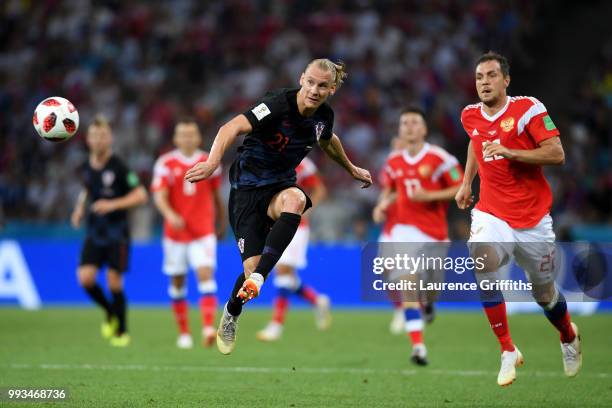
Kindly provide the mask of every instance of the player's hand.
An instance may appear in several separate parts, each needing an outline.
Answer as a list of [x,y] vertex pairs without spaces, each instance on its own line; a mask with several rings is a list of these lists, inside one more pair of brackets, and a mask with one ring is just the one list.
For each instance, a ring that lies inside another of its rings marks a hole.
[[72,213],[71,216],[71,224],[75,229],[79,228],[83,215],[83,211],[75,209]]
[[166,218],[167,221],[173,229],[180,230],[184,228],[185,227],[185,223],[183,218],[178,214],[174,213],[170,213]]
[[378,205],[374,207],[372,217],[374,222],[379,224],[385,221],[386,217],[386,209],[380,204],[378,204]]
[[474,196],[472,195],[471,186],[469,185],[462,184],[455,196],[455,200],[457,204],[458,208],[463,210],[469,208],[472,204],[474,200]]
[[218,165],[208,161],[206,162],[200,162],[187,171],[185,176],[185,180],[194,183],[209,178],[214,172],[217,169]]
[[410,196],[410,200],[417,202],[425,202],[432,201],[431,195],[430,192],[422,188],[418,188],[414,190]]
[[504,157],[511,160],[515,158],[513,151],[502,145],[497,143],[486,142],[483,146],[483,153],[484,157],[494,157],[495,155]]
[[103,199],[99,199],[92,204],[91,209],[93,212],[99,215],[104,215],[114,211],[117,210],[114,200]]
[[371,186],[372,184],[372,178],[369,171],[365,169],[355,166],[353,166],[353,168],[351,172],[351,176],[355,179],[363,182],[362,188],[367,188]]

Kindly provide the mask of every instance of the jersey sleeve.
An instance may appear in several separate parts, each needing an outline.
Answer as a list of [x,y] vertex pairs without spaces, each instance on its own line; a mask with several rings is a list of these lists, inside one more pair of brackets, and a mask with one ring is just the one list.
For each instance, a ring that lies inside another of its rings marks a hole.
[[280,117],[289,108],[286,100],[285,93],[282,92],[278,94],[268,94],[242,114],[244,114],[254,130],[264,127]]
[[456,165],[452,166],[449,170],[443,173],[443,180],[445,185],[450,186],[456,186],[462,183],[464,174],[462,167],[458,162]]
[[463,170],[460,164],[456,158],[450,154],[446,153],[442,162],[436,169],[432,175],[432,179],[435,180],[441,179],[444,186],[455,186],[461,184],[463,177]]
[[389,188],[394,189],[394,183],[396,178],[396,174],[390,159],[385,164],[382,170],[380,175],[381,183],[385,188]]
[[153,176],[150,189],[154,192],[166,189],[169,187],[170,182],[169,178],[170,174],[170,170],[167,165],[165,160],[161,157],[156,160],[153,171]]
[[533,97],[534,104],[527,111],[519,121],[518,126],[518,134],[520,135],[524,129],[526,130],[530,137],[538,144],[545,140],[559,135],[560,133],[549,115],[545,107],[541,102],[534,98]]
[[138,174],[134,171],[128,168],[122,160],[117,159],[116,164],[117,168],[117,175],[121,181],[122,179],[126,189],[126,192],[129,192],[141,185],[140,184],[140,180]]
[[386,170],[386,164],[380,171],[378,176],[378,180],[382,187],[385,188],[391,187],[392,182],[390,176]]

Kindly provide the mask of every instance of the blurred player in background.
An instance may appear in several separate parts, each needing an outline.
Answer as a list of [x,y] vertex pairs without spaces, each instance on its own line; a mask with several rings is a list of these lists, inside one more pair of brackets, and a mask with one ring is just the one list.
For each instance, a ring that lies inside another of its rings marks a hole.
[[[79,282],[91,299],[103,309],[106,315],[101,327],[102,336],[110,339],[111,345],[119,347],[127,346],[130,341],[126,325],[127,303],[124,291],[123,273],[127,270],[130,241],[130,235],[127,210],[147,202],[147,194],[136,173],[128,169],[121,159],[114,155],[112,151],[113,136],[111,126],[105,118],[97,116],[88,128],[86,139],[89,150],[89,158],[81,167],[83,187],[71,216],[71,223],[75,228],[79,227],[82,219],[86,216],[86,236],[82,250],[80,264],[77,272]],[[107,281],[111,294],[111,301],[107,298],[97,281],[98,270],[107,265]]]
[[[315,308],[315,322],[318,329],[323,331],[331,325],[330,304],[329,297],[323,294],[319,294],[311,287],[303,283],[301,279],[297,274],[297,269],[304,269],[307,265],[306,255],[309,241],[309,234],[308,211],[304,215],[293,239],[280,258],[275,269],[274,285],[278,290],[278,294],[274,302],[274,307],[272,319],[265,328],[257,333],[257,338],[262,341],[274,341],[281,338],[285,316],[289,303],[289,295],[295,294],[303,298]],[[296,183],[310,195],[314,207],[325,198],[327,191],[318,173],[316,166],[309,158],[305,157],[296,169]]]
[[[389,295],[394,311],[393,317],[390,323],[389,329],[392,334],[398,335],[404,332],[405,324],[404,309],[400,294],[393,290]],[[388,204],[384,213],[384,220],[378,242],[383,243],[391,242],[391,232],[397,221],[397,204],[395,200],[391,200]],[[391,154],[403,150],[405,146],[403,140],[397,136],[392,138],[390,148]],[[389,178],[385,176],[384,166],[379,175],[379,182],[383,189],[389,186]],[[384,249],[389,247],[382,245],[379,256],[384,256]],[[389,270],[384,273],[388,274]]]
[[[374,208],[374,221],[379,222],[384,221],[386,209],[395,201],[397,206],[397,216],[396,223],[391,232],[391,241],[395,243],[414,243],[403,247],[396,247],[396,250],[408,251],[413,256],[420,256],[423,252],[427,256],[446,257],[446,246],[439,243],[448,242],[448,224],[447,219],[448,201],[453,199],[462,181],[462,170],[456,158],[441,148],[426,142],[427,126],[424,112],[417,108],[411,107],[403,110],[400,116],[398,135],[404,143],[404,149],[391,154],[387,160],[384,173],[387,180],[378,205]],[[419,299],[416,291],[402,293],[404,304],[405,329],[412,343],[413,349],[411,359],[417,365],[427,365],[427,352],[423,337],[424,322],[421,313],[421,305],[426,312],[429,320],[433,319],[433,304],[435,293],[429,292]],[[390,280],[413,280],[417,278],[416,274],[406,275],[406,271],[390,271]],[[423,280],[440,280],[438,269],[419,271]]]
[[[459,209],[467,209],[473,201],[471,186],[477,171],[480,178],[480,198],[472,212],[472,223],[469,244],[472,257],[485,257],[486,261],[483,269],[476,271],[479,279],[496,280],[499,267],[507,264],[512,256],[533,284],[532,293],[548,319],[559,330],[564,369],[566,376],[575,376],[580,369],[582,360],[580,339],[577,326],[571,321],[564,296],[556,287],[554,280],[555,235],[549,213],[552,205],[552,192],[542,172],[542,165],[560,165],[564,163],[564,152],[557,129],[543,104],[533,97],[509,97],[506,92],[510,82],[510,67],[506,58],[491,51],[478,59],[475,75],[476,89],[481,102],[464,108],[461,118],[464,129],[470,138],[464,183],[455,198]],[[516,367],[522,365],[523,357],[510,336],[504,299],[501,291],[490,290],[481,294],[486,315],[501,346],[501,367],[496,381],[502,386],[510,385],[516,378]]]
[[230,176],[232,186],[229,202],[229,217],[243,262],[244,272],[239,275],[224,310],[217,334],[217,345],[222,354],[229,354],[235,346],[237,321],[245,302],[257,296],[266,278],[292,240],[301,221],[301,216],[311,205],[311,201],[303,190],[296,185],[295,169],[303,159],[318,143],[328,156],[344,168],[353,178],[362,182],[365,189],[373,183],[368,171],[354,165],[347,157],[338,136],[333,133],[334,112],[325,101],[338,90],[346,75],[344,65],[335,63],[327,59],[317,59],[310,62],[300,78],[300,88],[282,89],[271,92],[244,113],[237,116],[221,127],[216,137],[208,160],[193,167],[186,175],[186,180],[195,182],[206,179],[214,173],[228,147],[232,145],[240,134],[246,134],[244,141],[232,166]]
[[[189,327],[187,292],[187,272],[190,267],[196,272],[200,297],[199,302],[202,319],[202,338],[204,346],[212,346],[217,330],[213,327],[217,304],[217,285],[213,275],[216,262],[217,235],[222,238],[225,228],[225,216],[220,193],[221,176],[222,170],[219,166],[210,178],[198,184],[191,183],[184,180],[185,172],[199,162],[207,161],[208,153],[199,149],[202,140],[197,123],[193,120],[185,118],[176,124],[174,134],[175,149],[159,157],[155,165],[152,186],[155,204],[164,218],[164,234],[163,241],[164,259],[163,272],[171,278],[168,293],[172,301],[172,307],[179,330],[176,346],[183,349],[193,348],[193,341]],[[217,219],[217,229],[214,228]]]

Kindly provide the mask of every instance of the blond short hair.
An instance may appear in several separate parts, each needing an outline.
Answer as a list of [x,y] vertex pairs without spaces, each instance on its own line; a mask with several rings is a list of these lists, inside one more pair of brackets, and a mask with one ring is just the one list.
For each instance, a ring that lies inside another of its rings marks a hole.
[[107,128],[108,130],[112,130],[110,122],[105,115],[99,113],[94,116],[94,118],[90,124],[88,129],[92,128],[93,127],[102,127]]
[[332,73],[332,79],[334,84],[337,89],[343,84],[344,80],[347,76],[346,70],[346,66],[343,61],[334,62],[326,58],[320,58],[312,61],[307,65],[306,69],[313,65],[325,71]]

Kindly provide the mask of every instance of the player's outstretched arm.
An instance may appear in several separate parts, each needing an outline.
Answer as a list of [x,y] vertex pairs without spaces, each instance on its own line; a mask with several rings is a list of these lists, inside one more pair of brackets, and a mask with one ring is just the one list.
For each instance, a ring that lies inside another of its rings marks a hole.
[[144,187],[141,185],[134,188],[128,193],[121,197],[113,199],[100,199],[94,202],[91,207],[91,210],[96,213],[102,215],[115,211],[122,210],[126,210],[146,203],[148,199],[147,193]]
[[483,152],[485,156],[489,156],[500,155],[507,159],[514,160],[526,163],[538,165],[560,165],[564,164],[565,159],[563,147],[559,137],[552,137],[539,143],[538,148],[527,150],[509,149],[504,146],[499,144],[489,143],[485,144],[483,148]]
[[252,127],[247,118],[242,113],[223,125],[219,130],[212,145],[210,153],[206,162],[200,162],[186,172],[185,179],[190,182],[197,182],[209,178],[218,167],[225,152],[235,141],[238,135],[248,133],[252,131]]
[[372,179],[368,170],[355,166],[348,158],[343,148],[340,140],[336,134],[332,134],[332,137],[328,140],[324,139],[320,139],[319,143],[321,147],[329,157],[339,164],[355,179],[363,182],[362,188],[368,188],[372,183]]
[[474,201],[474,197],[472,194],[471,186],[478,170],[478,163],[475,156],[471,140],[468,146],[467,159],[463,181],[455,196],[455,200],[459,209],[466,209],[470,207]]

